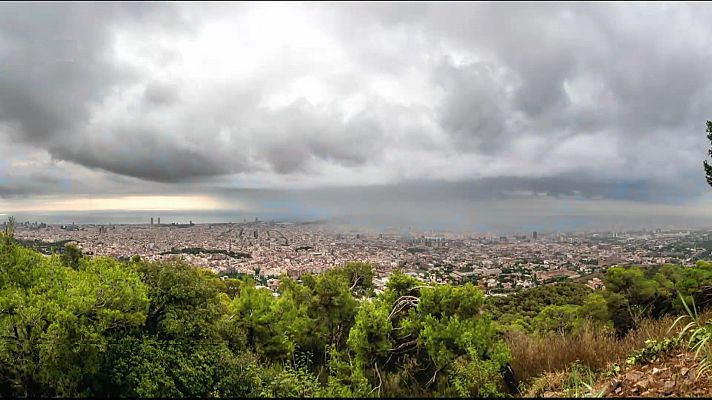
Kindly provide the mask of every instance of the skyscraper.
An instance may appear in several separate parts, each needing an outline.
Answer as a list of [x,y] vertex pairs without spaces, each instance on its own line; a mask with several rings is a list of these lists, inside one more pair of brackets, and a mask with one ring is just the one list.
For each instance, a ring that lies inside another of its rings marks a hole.
[[533,233],[533,236],[532,236],[534,240],[536,240],[538,236],[538,234],[535,230]]
[[158,225],[162,224],[161,223],[160,217],[158,217],[157,220]]
[[150,224],[153,225],[154,223],[154,219],[152,216],[150,219]]

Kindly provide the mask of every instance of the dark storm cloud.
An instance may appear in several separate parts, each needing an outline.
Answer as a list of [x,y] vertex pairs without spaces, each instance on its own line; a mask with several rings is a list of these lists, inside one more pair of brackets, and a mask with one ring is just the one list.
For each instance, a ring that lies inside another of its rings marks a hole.
[[449,201],[459,201],[508,200],[532,197],[568,199],[591,200],[603,197],[608,199],[621,200],[645,201],[653,197],[673,203],[682,198],[687,198],[699,193],[683,184],[660,186],[644,181],[611,181],[601,180],[593,177],[585,178],[578,176],[565,176],[546,178],[524,178],[511,176],[454,182],[434,181],[410,181],[394,184],[365,187],[315,189],[304,193],[311,193],[315,198],[322,197],[337,201],[346,201],[350,198],[377,199],[396,204],[405,200],[446,204]]
[[[372,190],[423,196],[452,196],[467,199],[506,199],[526,194],[532,196],[600,198],[674,203],[697,197],[706,190],[698,170],[705,155],[704,123],[712,106],[712,30],[709,25],[712,7],[706,4],[663,5],[659,4],[556,3],[534,4],[505,3],[279,4],[203,5],[170,3],[50,3],[8,3],[0,6],[0,139],[49,153],[53,161],[65,161],[89,169],[94,192],[111,187],[113,191],[147,191],[148,182],[161,182],[160,192],[203,189],[258,177],[265,186],[364,186],[387,183]],[[3,193],[31,193],[41,187],[63,193],[80,189],[61,180],[22,186],[19,166],[12,180],[1,182]],[[82,174],[81,170],[46,162],[47,167]],[[0,155],[11,160],[16,154],[0,150]]]
[[507,106],[504,89],[495,78],[495,66],[483,62],[459,68],[454,66],[450,62],[446,62],[434,72],[435,79],[439,81],[446,94],[444,99],[440,106],[440,124],[448,132],[461,144],[467,148],[487,152],[495,151],[502,145],[510,132],[508,125],[508,118],[510,111]]
[[92,143],[88,142],[78,143],[71,147],[61,147],[56,150],[56,154],[60,154],[64,159],[69,159],[88,167],[96,167],[119,174],[135,177],[146,178],[161,182],[169,182],[216,175],[229,172],[228,166],[222,164],[220,160],[210,158],[209,154],[203,153],[198,149],[179,146],[160,139],[160,135],[151,131],[144,131],[127,134],[115,133],[119,141],[111,143]]
[[0,120],[19,125],[22,139],[39,143],[68,132],[89,117],[88,103],[98,100],[115,85],[126,83],[135,72],[115,65],[110,55],[112,40],[112,30],[121,20],[137,27],[147,13],[152,15],[151,20],[169,24],[172,18],[162,18],[162,14],[170,11],[168,6],[158,9],[152,5],[140,6],[136,4],[40,3],[5,3],[0,6],[0,59],[2,63],[2,72],[0,76]]

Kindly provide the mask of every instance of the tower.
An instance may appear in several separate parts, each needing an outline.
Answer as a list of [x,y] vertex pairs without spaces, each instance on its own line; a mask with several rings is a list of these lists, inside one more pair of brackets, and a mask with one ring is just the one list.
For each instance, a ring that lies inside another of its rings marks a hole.
[[152,216],[150,219],[150,224],[153,225],[154,225],[154,219]]
[[158,217],[157,220],[157,224],[160,225],[161,223],[160,217]]
[[532,236],[534,240],[536,240],[538,236],[538,233],[535,231],[534,231]]

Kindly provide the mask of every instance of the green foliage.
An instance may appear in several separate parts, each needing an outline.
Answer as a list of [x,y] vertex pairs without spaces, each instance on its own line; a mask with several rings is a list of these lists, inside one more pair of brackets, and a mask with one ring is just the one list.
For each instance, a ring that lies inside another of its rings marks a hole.
[[579,316],[580,314],[580,306],[570,305],[551,305],[544,308],[537,317],[534,318],[533,323],[536,332],[543,334],[547,334],[550,332],[556,332],[562,334],[570,333],[581,324],[582,320]]
[[681,296],[680,300],[688,314],[680,317],[674,322],[670,329],[672,330],[676,324],[687,317],[692,320],[679,332],[678,340],[682,340],[686,335],[688,338],[686,345],[688,348],[695,352],[695,357],[700,359],[696,376],[698,378],[702,375],[710,371],[712,367],[712,320],[703,323],[700,318],[697,308],[693,299],[691,308]]
[[551,305],[558,306],[572,305],[577,306],[583,305],[592,290],[580,283],[572,282],[562,282],[533,288],[502,297],[488,297],[486,301],[486,309],[504,330],[517,329],[532,333],[535,329],[534,320],[544,308]]
[[308,306],[308,315],[314,322],[312,329],[310,341],[310,348],[315,354],[319,354],[328,344],[336,344],[339,348],[343,348],[348,337],[348,333],[354,322],[356,312],[357,302],[351,293],[349,283],[345,275],[336,269],[325,272],[315,277]]
[[[706,178],[707,183],[712,187],[712,166],[705,160],[703,162]],[[706,125],[707,129],[706,130],[707,138],[712,145],[712,121],[707,120]],[[712,146],[708,151],[708,155],[712,157]]]
[[340,270],[345,277],[350,289],[356,297],[368,296],[372,294],[374,289],[373,280],[374,273],[371,264],[360,262],[349,262]]
[[[500,339],[489,317],[482,314],[484,299],[483,293],[470,284],[459,286],[439,285],[435,287],[428,287],[411,277],[396,272],[389,281],[387,289],[371,303],[363,303],[349,338],[349,344],[357,370],[363,373],[379,396],[385,391],[396,396],[423,395],[429,391],[446,396],[493,396],[501,393],[501,382],[500,370],[508,360],[509,355],[505,345]],[[392,386],[400,386],[399,390],[393,394]],[[403,392],[403,386],[412,388]]]
[[608,269],[605,278],[606,290],[604,292],[610,317],[619,333],[623,334],[637,325],[642,318],[651,317],[657,318],[667,314],[685,312],[683,300],[688,302],[692,301],[707,306],[712,302],[712,266],[704,262],[698,262],[695,266],[686,268],[676,265],[667,264],[656,270],[651,270],[646,274],[640,267],[612,267]]
[[297,347],[305,348],[312,322],[307,313],[307,306],[303,304],[297,304],[292,296],[287,295],[275,298],[270,290],[258,289],[248,282],[244,282],[239,293],[230,304],[224,325],[228,339],[234,346],[241,347],[234,341],[243,339],[247,342],[240,344],[251,350],[275,360],[289,360]]
[[570,367],[568,376],[564,385],[565,392],[567,397],[572,397],[576,398],[585,397],[602,397],[606,390],[606,387],[596,393],[593,390],[593,386],[597,379],[597,375],[588,367],[578,362],[574,362]]
[[5,227],[3,235],[6,246],[10,244],[14,238],[14,233],[16,221],[14,216],[9,216],[7,222],[5,223]]
[[118,261],[102,258],[80,270],[65,267],[58,256],[43,257],[32,251],[13,245],[3,245],[0,249],[0,358],[0,382],[10,396],[73,396],[86,393],[93,378],[99,374],[103,358],[112,336],[135,329],[143,323],[148,306],[147,290],[136,273],[126,269]]
[[75,245],[71,244],[67,244],[64,249],[61,256],[62,263],[66,266],[74,269],[78,269],[80,264],[80,260],[84,257],[80,249]]
[[390,308],[385,304],[381,302],[366,302],[360,308],[356,317],[356,321],[354,326],[350,331],[347,343],[348,347],[355,356],[355,359],[358,365],[365,366],[370,365],[378,359],[387,356],[389,351],[393,346],[390,338],[390,334],[393,328],[391,321],[389,318]]
[[198,269],[181,261],[171,261],[163,263],[152,263],[140,262],[132,267],[142,275],[143,280],[149,288],[150,305],[145,323],[145,332],[151,335],[155,335],[160,339],[212,339],[217,338],[218,334],[216,323],[226,311],[227,296],[220,292],[220,280],[215,274],[209,271]]
[[660,357],[680,345],[681,341],[679,337],[675,338],[667,338],[659,340],[646,340],[645,347],[632,353],[626,360],[627,365],[633,365],[641,363],[648,363],[656,361]]
[[606,323],[609,319],[609,313],[607,301],[603,295],[599,293],[591,293],[586,298],[583,303],[579,308],[579,318],[587,318],[594,321]]
[[215,385],[214,377],[218,373],[219,362],[224,361],[221,353],[226,350],[207,342],[192,343],[187,341],[171,340],[160,340],[154,337],[139,336],[122,339],[112,347],[107,359],[109,378],[115,387],[122,388],[118,393],[109,393],[115,395],[123,394],[135,397],[180,397],[187,396],[206,397]]

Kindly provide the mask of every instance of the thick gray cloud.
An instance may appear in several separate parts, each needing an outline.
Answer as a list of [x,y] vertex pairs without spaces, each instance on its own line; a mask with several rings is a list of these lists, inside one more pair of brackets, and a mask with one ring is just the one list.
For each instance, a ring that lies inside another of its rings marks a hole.
[[712,6],[706,4],[512,3],[271,4],[107,3],[10,3],[0,5],[0,166],[0,197],[29,196],[34,194],[179,193],[255,187],[270,188],[374,187],[375,191],[422,196],[427,185],[433,193],[473,200],[511,199],[520,196],[571,197],[675,203],[692,202],[706,191],[700,165],[705,156],[704,123],[712,106]]

